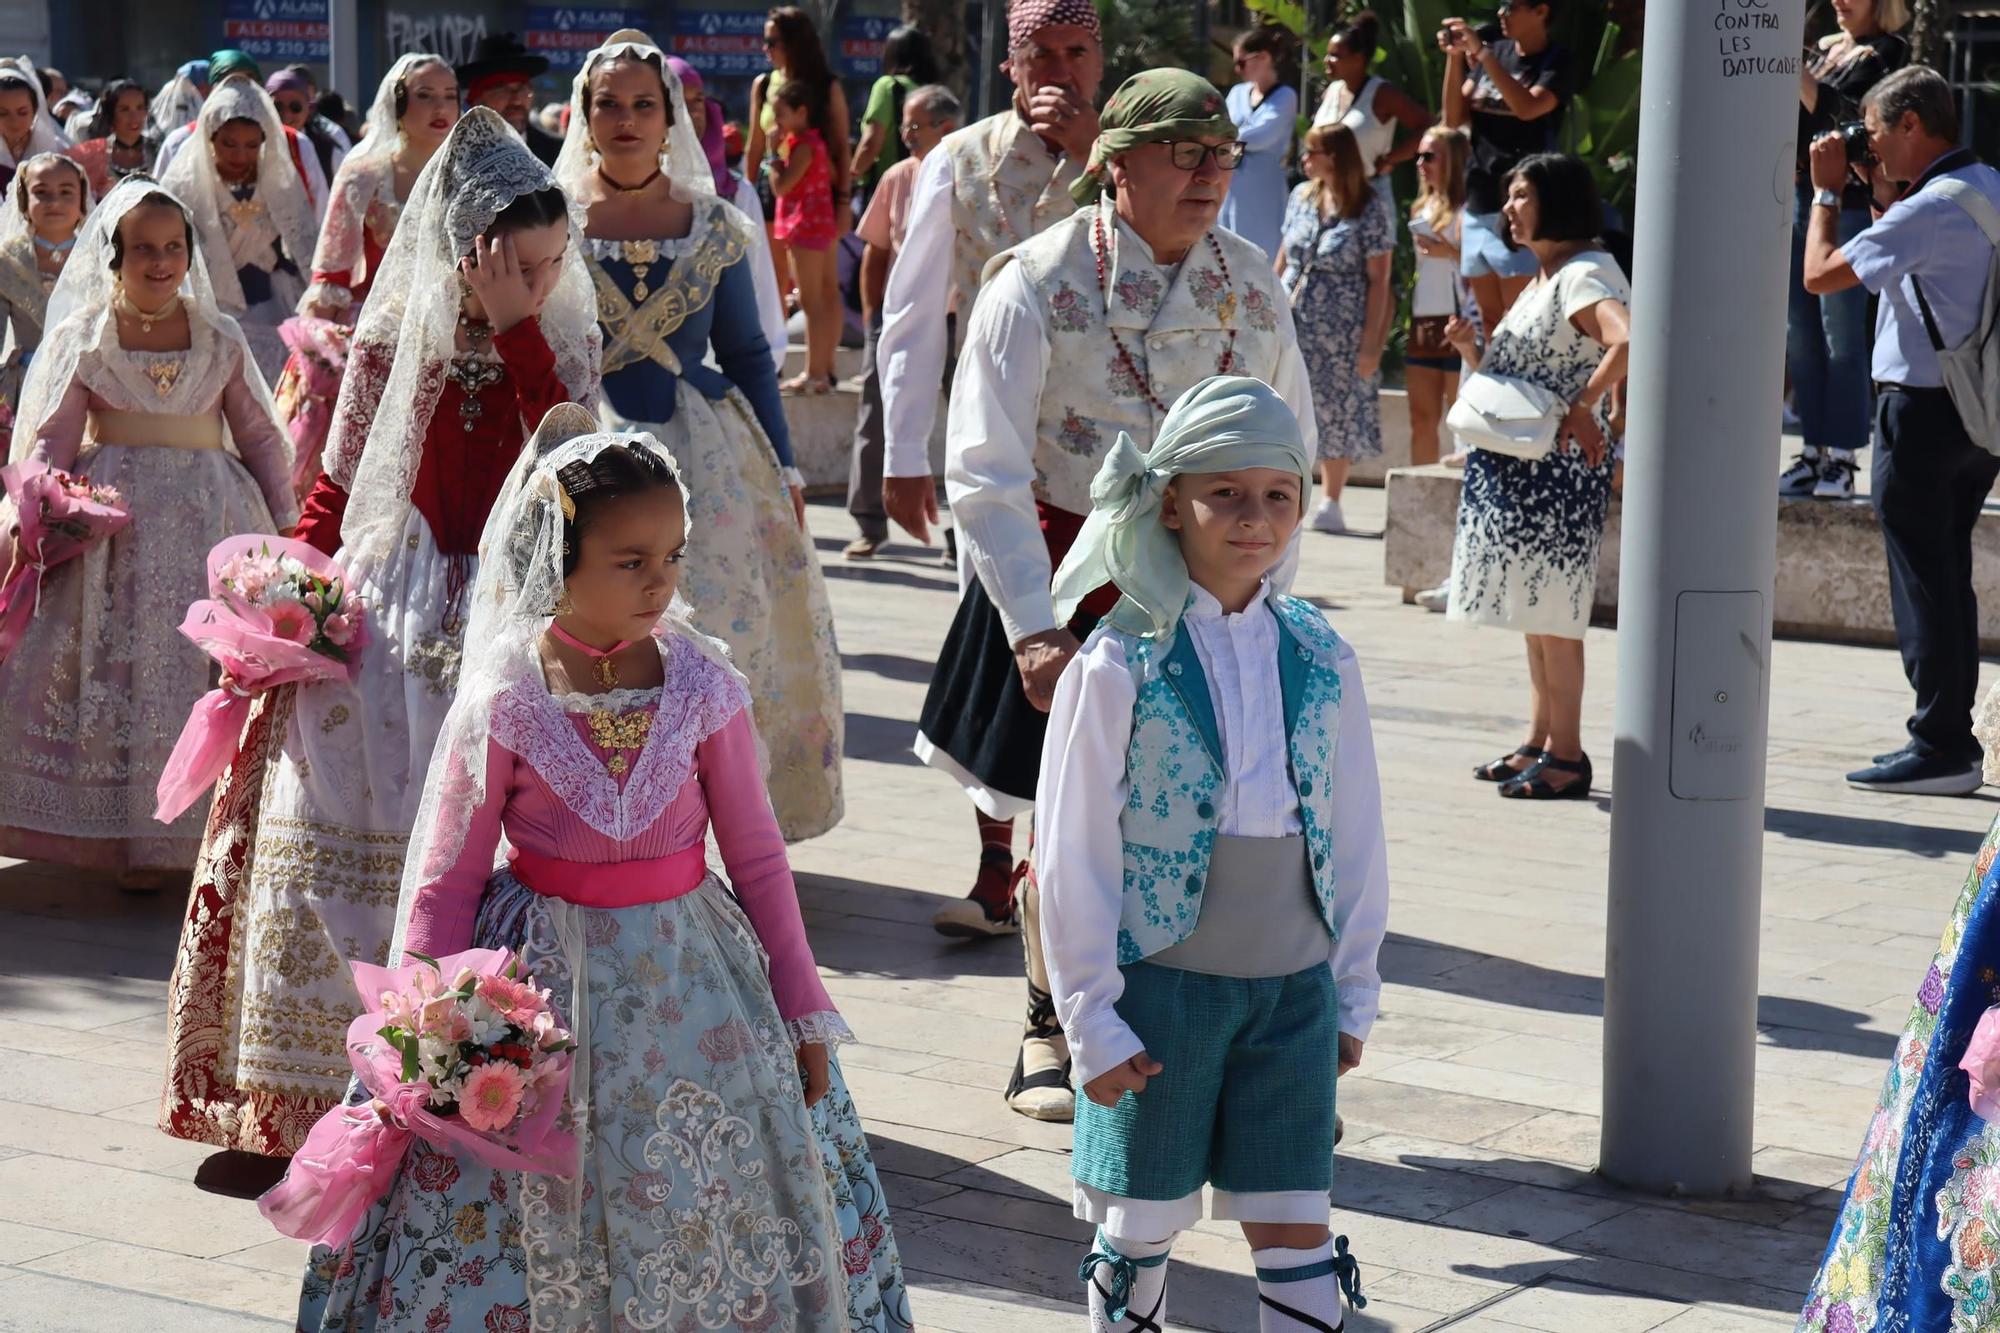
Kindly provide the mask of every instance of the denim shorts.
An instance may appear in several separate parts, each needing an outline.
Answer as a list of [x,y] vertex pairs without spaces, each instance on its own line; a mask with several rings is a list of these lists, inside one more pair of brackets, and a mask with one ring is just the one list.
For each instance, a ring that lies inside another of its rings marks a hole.
[[1072,1170],[1075,1180],[1109,1194],[1137,1200],[1179,1200],[1208,1184],[1235,1194],[1330,1190],[1332,1179],[1338,1021],[1336,986],[1324,963],[1286,976],[1253,978],[1219,976],[1141,962],[1121,967],[1126,987],[1115,1008],[1152,1057],[1165,1067],[1140,1094],[1127,1093],[1111,1108],[1077,1097]]
[[1534,276],[1538,270],[1538,263],[1532,251],[1526,248],[1510,249],[1505,239],[1506,225],[1500,213],[1475,213],[1468,210],[1462,213],[1461,274],[1468,279],[1492,274],[1505,278],[1525,278]]

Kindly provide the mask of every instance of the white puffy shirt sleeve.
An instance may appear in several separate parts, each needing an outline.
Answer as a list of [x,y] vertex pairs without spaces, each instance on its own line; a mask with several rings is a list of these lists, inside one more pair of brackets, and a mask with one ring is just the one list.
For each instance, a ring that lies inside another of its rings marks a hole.
[[1332,801],[1333,819],[1331,834],[1335,864],[1337,941],[1333,944],[1330,963],[1338,991],[1340,1032],[1366,1041],[1378,1010],[1381,986],[1377,957],[1386,932],[1389,900],[1388,871],[1380,786],[1368,708],[1358,662],[1351,646],[1343,640],[1338,661],[1342,688]]
[[1011,262],[986,283],[975,300],[953,385],[946,443],[946,488],[965,561],[996,608],[1010,643],[1058,627],[1051,590],[1053,573],[1034,498],[1036,425],[1050,350],[1045,318],[1020,264]]
[[883,300],[883,324],[876,347],[885,423],[885,477],[931,477],[929,449],[944,372],[956,233],[952,215],[952,164],[949,153],[934,150],[922,160],[909,202],[904,239],[890,271]]
[[1122,840],[1117,815],[1128,795],[1126,764],[1136,692],[1119,640],[1100,632],[1070,661],[1055,690],[1042,757],[1037,800],[1037,873],[1041,897],[1041,928],[1054,1007],[1069,1042],[1075,1080],[1079,1088],[1143,1050],[1142,1042],[1114,1010],[1124,988],[1116,954],[1123,886]]

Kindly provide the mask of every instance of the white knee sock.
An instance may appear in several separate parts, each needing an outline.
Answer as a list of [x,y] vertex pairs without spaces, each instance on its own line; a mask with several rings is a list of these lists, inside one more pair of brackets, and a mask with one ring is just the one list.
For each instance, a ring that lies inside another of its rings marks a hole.
[[1341,1303],[1343,1276],[1348,1277],[1347,1289],[1357,1309],[1366,1303],[1359,1295],[1358,1270],[1341,1237],[1337,1259],[1333,1241],[1311,1249],[1267,1248],[1252,1251],[1258,1277],[1260,1333],[1338,1333],[1343,1324]]
[[1156,1243],[1109,1237],[1100,1229],[1092,1249],[1078,1271],[1087,1288],[1092,1333],[1165,1333],[1164,1291],[1167,1275],[1167,1260],[1174,1236]]

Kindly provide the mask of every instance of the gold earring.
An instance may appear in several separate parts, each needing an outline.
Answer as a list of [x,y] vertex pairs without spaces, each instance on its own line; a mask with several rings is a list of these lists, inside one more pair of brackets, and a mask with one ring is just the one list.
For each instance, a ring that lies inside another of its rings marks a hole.
[[566,586],[555,604],[553,612],[554,616],[566,616],[571,614],[575,611]]

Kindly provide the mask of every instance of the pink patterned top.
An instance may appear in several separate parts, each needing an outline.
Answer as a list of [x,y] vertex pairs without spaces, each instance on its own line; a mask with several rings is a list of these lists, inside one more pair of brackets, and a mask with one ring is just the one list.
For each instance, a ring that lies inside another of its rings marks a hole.
[[[711,822],[730,884],[769,958],[769,976],[778,1011],[787,1022],[835,1011],[811,954],[783,841],[766,793],[743,678],[680,634],[660,638],[667,674],[662,689],[554,697],[538,683],[516,683],[494,699],[484,793],[457,858],[418,888],[404,947],[436,957],[471,947],[475,918],[503,830],[511,845],[546,858],[597,864],[655,860],[700,844]],[[604,746],[593,739],[592,715],[601,713],[616,721],[651,713],[652,725],[637,751]],[[613,772],[610,760],[628,758],[622,772]],[[657,898],[672,896],[664,883]]]

